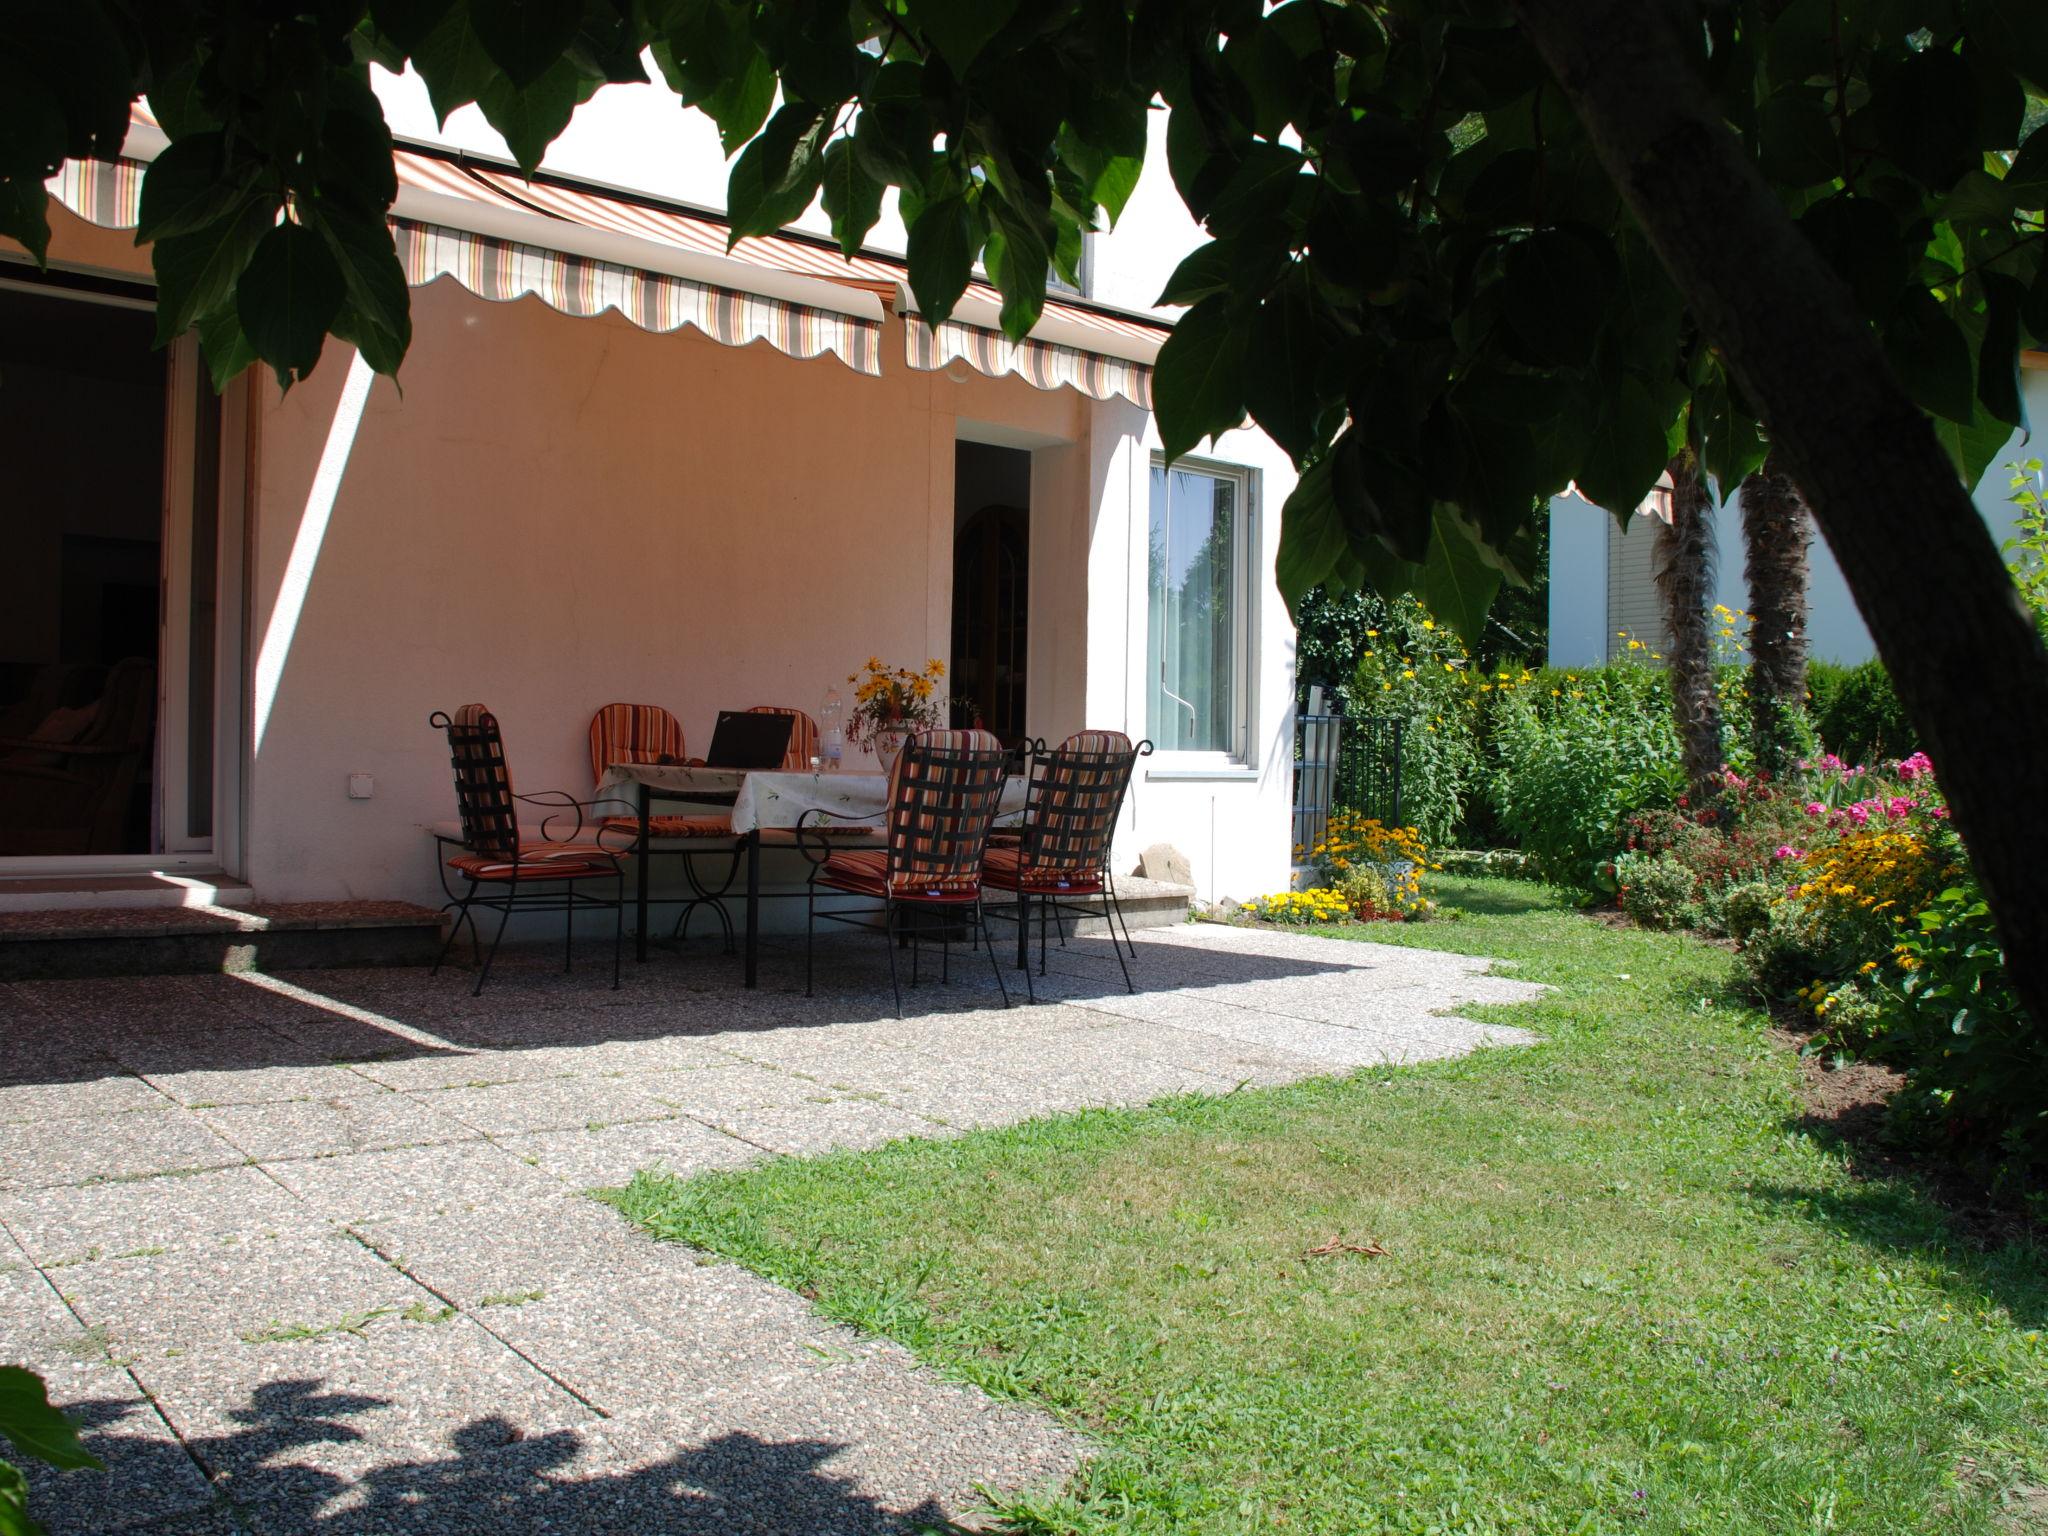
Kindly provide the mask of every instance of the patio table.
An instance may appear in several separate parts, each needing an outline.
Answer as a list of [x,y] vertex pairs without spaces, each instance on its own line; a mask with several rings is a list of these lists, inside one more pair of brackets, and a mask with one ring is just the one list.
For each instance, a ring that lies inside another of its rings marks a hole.
[[[794,830],[804,813],[815,810],[846,819],[867,819],[878,835],[888,800],[888,776],[880,771],[743,770],[674,764],[616,763],[607,768],[597,793],[633,786],[637,811],[636,863],[637,959],[646,959],[649,891],[648,852],[651,803],[657,800],[728,810],[734,833],[744,849],[746,873],[744,983],[749,989],[757,986],[761,835],[764,830]],[[998,814],[1013,814],[1024,809],[1028,783],[1023,775],[1011,775],[1005,783]]]

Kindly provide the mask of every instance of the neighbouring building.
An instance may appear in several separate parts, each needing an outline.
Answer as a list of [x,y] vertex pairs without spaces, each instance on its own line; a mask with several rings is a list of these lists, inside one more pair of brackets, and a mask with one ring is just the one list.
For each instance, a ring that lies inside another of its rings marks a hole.
[[[1654,578],[1653,500],[1623,525],[1574,493],[1551,499],[1548,659],[1553,666],[1588,666],[1625,654],[1630,637],[1661,651],[1667,634]],[[1809,640],[1813,658],[1850,665],[1872,658],[1875,649],[1836,561],[1817,532],[1811,555]],[[1718,562],[1714,601],[1739,612],[1747,607],[1739,490],[1714,512]],[[2010,500],[2008,463],[2040,455],[2017,431],[1974,489],[1974,501],[2000,544],[2013,535],[2016,512]],[[2025,353],[2022,381],[2029,420],[2048,421],[2048,353]]]
[[1087,726],[1151,738],[1119,833],[1119,861],[1168,842],[1190,858],[1199,897],[1247,896],[1288,883],[1293,738],[1293,633],[1272,576],[1291,464],[1260,432],[1239,430],[1165,471],[1150,410],[1150,365],[1172,321],[1149,303],[1199,235],[1171,190],[1160,145],[1117,232],[1090,239],[1084,292],[1057,292],[1029,341],[1007,344],[981,286],[935,334],[914,316],[894,224],[851,263],[808,227],[727,249],[716,133],[659,87],[609,87],[582,111],[533,185],[518,176],[473,108],[437,131],[416,78],[378,80],[401,145],[394,232],[412,287],[414,339],[399,382],[377,378],[340,343],[288,394],[257,369],[215,397],[190,338],[155,351],[150,253],[132,238],[142,167],[166,142],[141,111],[119,163],[72,163],[55,180],[48,273],[0,241],[0,432],[14,487],[0,512],[0,905],[179,900],[442,899],[429,827],[455,815],[447,747],[428,714],[483,700],[501,719],[517,787],[592,790],[587,722],[614,699],[666,706],[700,751],[719,709],[788,704],[811,712],[867,658],[953,661],[991,725],[1054,740]]

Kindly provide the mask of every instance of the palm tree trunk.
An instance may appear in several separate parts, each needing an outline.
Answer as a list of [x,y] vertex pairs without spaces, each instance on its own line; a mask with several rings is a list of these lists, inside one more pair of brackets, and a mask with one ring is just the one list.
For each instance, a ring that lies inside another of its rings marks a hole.
[[1722,720],[1714,672],[1710,607],[1714,584],[1715,546],[1709,493],[1694,456],[1688,451],[1673,459],[1668,471],[1673,485],[1670,522],[1658,522],[1654,558],[1656,579],[1670,636],[1667,665],[1689,801],[1695,812],[1710,809],[1718,799],[1723,761]]
[[1786,773],[1797,751],[1796,712],[1803,708],[1806,690],[1808,557],[1813,528],[1801,493],[1775,453],[1742,486],[1740,496],[1751,619],[1749,705],[1752,745],[1758,767],[1777,778]]

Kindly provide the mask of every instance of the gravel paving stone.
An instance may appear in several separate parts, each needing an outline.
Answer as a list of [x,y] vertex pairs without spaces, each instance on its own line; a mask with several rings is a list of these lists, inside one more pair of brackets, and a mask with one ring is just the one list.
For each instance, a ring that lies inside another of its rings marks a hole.
[[213,1490],[174,1433],[127,1372],[103,1362],[72,1361],[64,1365],[39,1364],[51,1400],[79,1427],[83,1447],[104,1462],[103,1468],[60,1471],[23,1457],[20,1466],[28,1478],[30,1511],[52,1535],[158,1529],[161,1521],[214,1510]]
[[[593,1076],[577,1076],[513,1082],[484,1087],[453,1087],[415,1095],[420,1103],[484,1132],[494,1135],[672,1118],[677,1108],[652,1096],[638,1080]],[[688,1081],[680,1086],[687,1093]]]
[[367,1094],[317,1100],[232,1106],[198,1111],[199,1116],[223,1137],[259,1160],[278,1160],[406,1146],[428,1145],[475,1138],[480,1132],[452,1116],[439,1113],[412,1096],[381,1089]]
[[906,1137],[934,1135],[939,1129],[929,1117],[897,1106],[858,1098],[843,1098],[831,1103],[720,1112],[716,1120],[718,1129],[773,1154],[812,1155],[836,1149],[866,1149]]
[[672,1112],[714,1123],[726,1115],[771,1108],[794,1108],[840,1097],[819,1084],[794,1075],[736,1060],[731,1067],[682,1076],[653,1090]]
[[53,1082],[27,1081],[0,1086],[0,1123],[38,1124],[59,1119],[106,1116],[130,1112],[146,1112],[167,1107],[166,1096],[144,1081],[107,1059],[105,1074]]
[[387,1092],[385,1084],[336,1064],[245,1069],[234,1068],[165,1073],[149,1072],[146,1079],[153,1088],[192,1109],[309,1100],[326,1100]]
[[346,1222],[530,1204],[547,1200],[559,1194],[559,1182],[505,1148],[488,1140],[475,1139],[431,1145],[269,1163],[267,1171],[326,1218]]
[[0,1216],[39,1265],[61,1265],[125,1255],[147,1248],[216,1253],[223,1239],[316,1228],[320,1216],[256,1167],[238,1166],[181,1176],[25,1191],[0,1197]]
[[685,1176],[710,1169],[735,1167],[760,1158],[761,1149],[700,1121],[680,1116],[667,1120],[605,1126],[597,1130],[573,1129],[499,1138],[505,1150],[534,1164],[576,1190],[623,1185],[638,1169],[659,1166]]
[[657,1262],[655,1241],[620,1220],[607,1206],[557,1187],[552,1197],[509,1206],[495,1203],[467,1210],[451,1209],[353,1223],[350,1230],[386,1260],[441,1296],[474,1311],[488,1298],[527,1297],[580,1275],[621,1275]]
[[[71,1306],[87,1324],[103,1328],[115,1355],[153,1361],[168,1351],[236,1346],[244,1337],[293,1327],[323,1328],[385,1308],[401,1310],[432,1298],[354,1239],[331,1233],[285,1233],[237,1244],[218,1258],[176,1253],[107,1261],[60,1270],[53,1276]],[[257,1346],[288,1351],[290,1345]]]
[[525,1437],[594,1421],[590,1409],[459,1313],[443,1323],[379,1320],[358,1334],[333,1334],[298,1343],[225,1346],[172,1357],[140,1358],[133,1369],[221,1492],[238,1503],[330,1498],[351,1480],[381,1467],[446,1454],[457,1444],[500,1446]]
[[161,1109],[121,1114],[78,1124],[79,1132],[37,1124],[0,1125],[0,1188],[23,1189],[223,1167],[246,1161],[246,1155],[189,1112],[167,1104]]

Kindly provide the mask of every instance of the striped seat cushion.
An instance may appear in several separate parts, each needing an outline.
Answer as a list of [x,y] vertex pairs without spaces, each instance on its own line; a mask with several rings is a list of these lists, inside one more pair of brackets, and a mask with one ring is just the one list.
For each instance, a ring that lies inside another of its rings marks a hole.
[[[688,838],[731,839],[736,836],[729,815],[707,814],[703,815],[651,815],[649,819],[649,836],[657,838]],[[606,828],[637,836],[639,823],[636,817],[615,816],[605,818],[601,824]]]
[[458,853],[447,860],[449,867],[478,881],[508,881],[514,878],[560,880],[616,875],[620,872],[612,851],[595,843],[564,843],[525,848],[515,859],[469,852]]
[[1023,868],[1021,848],[1012,845],[989,848],[984,857],[982,877],[986,884],[1005,890],[1022,890],[1032,894],[1069,895],[1102,894],[1104,887],[1099,875],[1092,871]]
[[899,879],[896,890],[890,891],[887,854],[884,850],[850,850],[831,854],[819,869],[817,883],[840,891],[877,897],[893,896],[897,900],[920,902],[971,903],[980,895],[978,882],[963,886],[949,880],[926,889]]

